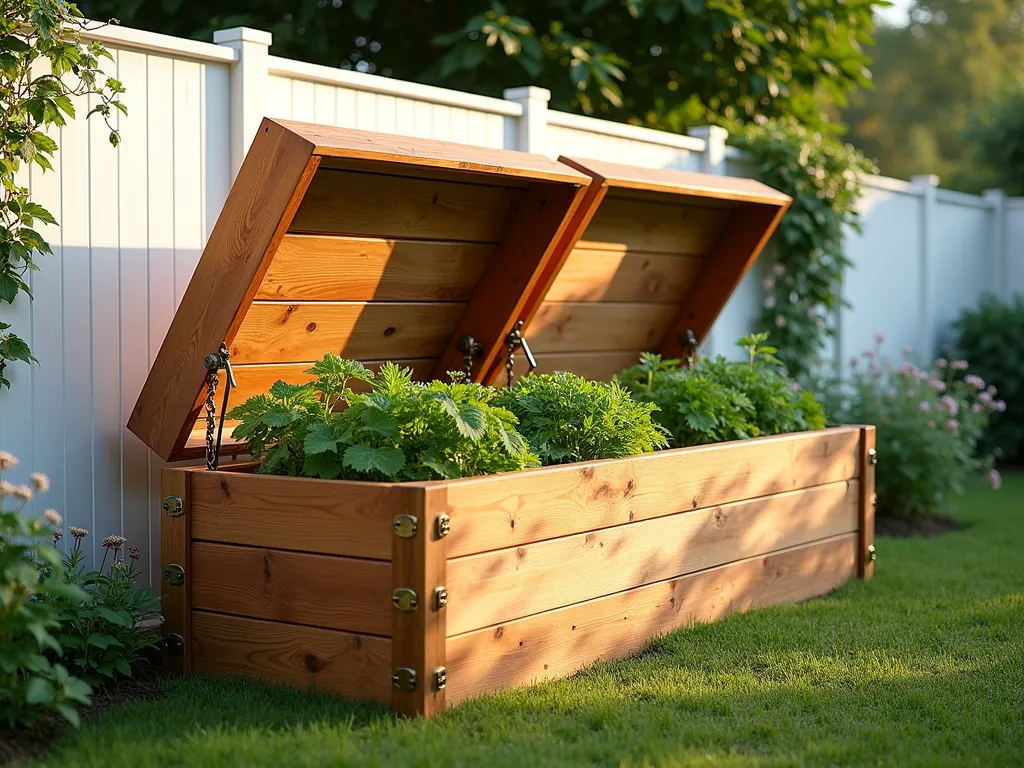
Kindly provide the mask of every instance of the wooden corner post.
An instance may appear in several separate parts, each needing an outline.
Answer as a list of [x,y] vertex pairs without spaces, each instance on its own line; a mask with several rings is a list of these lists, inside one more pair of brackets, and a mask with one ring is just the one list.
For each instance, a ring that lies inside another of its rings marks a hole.
[[875,466],[878,459],[876,451],[876,426],[864,426],[861,430],[861,456],[858,559],[858,577],[866,581],[873,576],[874,562],[876,557],[874,541],[876,496],[875,487]]
[[190,488],[191,472],[179,469],[163,469],[161,475],[161,582],[163,626],[162,653],[164,670],[177,675],[191,672],[190,603],[190,566],[189,562],[191,531]]
[[395,505],[396,514],[393,524],[392,567],[392,708],[401,715],[432,717],[445,709],[446,665],[446,539],[450,526],[447,511],[447,489],[425,485],[395,486],[394,491],[401,501]]

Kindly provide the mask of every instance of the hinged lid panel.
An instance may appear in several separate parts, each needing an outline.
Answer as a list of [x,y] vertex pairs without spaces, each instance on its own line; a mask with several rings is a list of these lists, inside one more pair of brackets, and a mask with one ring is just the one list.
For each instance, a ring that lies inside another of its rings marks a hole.
[[562,157],[561,161],[592,176],[594,180],[559,248],[559,259],[553,260],[529,305],[536,308],[525,330],[541,371],[566,370],[599,379],[608,379],[623,368],[635,364],[642,351],[658,351],[670,358],[686,355],[687,330],[700,342],[738,284],[760,253],[791,201],[787,196],[753,180],[661,169],[655,170],[590,160],[578,160]]
[[[266,119],[254,140],[191,281],[130,420],[129,428],[166,460],[202,455],[203,431],[196,429],[204,394],[204,357],[226,340],[238,387],[230,396],[234,405],[280,380],[304,382],[309,365],[330,351],[374,365],[389,359],[409,366],[423,379],[463,368],[457,340],[470,333],[484,348],[474,363],[474,378],[487,377],[499,364],[505,335],[528,311],[527,301],[552,260],[591,177],[559,162],[528,154]],[[223,454],[240,450],[226,439]]]

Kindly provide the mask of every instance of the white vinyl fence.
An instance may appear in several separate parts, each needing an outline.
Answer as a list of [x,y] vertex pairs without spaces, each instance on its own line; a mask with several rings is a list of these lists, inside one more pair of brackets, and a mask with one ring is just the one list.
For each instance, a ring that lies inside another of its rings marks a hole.
[[[53,212],[62,226],[46,228],[55,254],[40,259],[41,271],[31,276],[35,302],[20,299],[0,316],[32,344],[39,366],[11,366],[12,390],[0,394],[0,446],[22,459],[11,479],[21,482],[31,470],[48,473],[53,487],[35,508],[56,507],[68,524],[88,528],[91,553],[98,554],[103,535],[120,532],[140,549],[151,585],[159,585],[159,462],[124,425],[250,141],[264,115],[494,147],[624,161],[639,165],[746,175],[743,156],[726,148],[727,134],[720,128],[703,128],[682,136],[548,110],[548,92],[530,87],[509,89],[500,100],[268,56],[270,34],[250,29],[223,30],[210,44],[108,26],[93,32],[115,55],[109,72],[125,84],[129,116],[118,118],[123,144],[114,151],[101,120],[77,120],[61,130],[54,173],[27,175],[36,199]],[[932,351],[947,338],[949,321],[987,290],[1006,296],[1023,291],[1024,200],[1008,200],[998,191],[979,198],[938,189],[928,178],[909,183],[871,177],[862,204],[864,231],[850,235],[847,252],[854,265],[843,288],[852,308],[842,313],[836,355],[847,356],[868,345],[876,330],[888,334],[893,351],[904,345]],[[733,339],[748,331],[760,304],[760,273],[746,278],[712,332],[709,348],[727,353]],[[77,113],[84,115],[89,105],[80,101]]]

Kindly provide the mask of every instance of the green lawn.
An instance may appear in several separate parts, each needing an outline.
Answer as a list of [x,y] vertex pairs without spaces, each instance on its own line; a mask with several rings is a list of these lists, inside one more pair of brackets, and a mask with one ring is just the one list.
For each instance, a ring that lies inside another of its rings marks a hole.
[[468,764],[536,767],[550,765],[1024,765],[1024,476],[1014,476],[999,493],[978,487],[963,500],[957,515],[972,527],[931,540],[881,539],[875,580],[853,583],[823,599],[753,613],[670,635],[634,659],[600,665],[570,679],[470,702],[431,722],[397,720],[381,709],[249,682],[198,678],[164,683],[166,698],[109,709],[77,734],[68,734],[46,764],[64,766],[379,765],[383,766]]

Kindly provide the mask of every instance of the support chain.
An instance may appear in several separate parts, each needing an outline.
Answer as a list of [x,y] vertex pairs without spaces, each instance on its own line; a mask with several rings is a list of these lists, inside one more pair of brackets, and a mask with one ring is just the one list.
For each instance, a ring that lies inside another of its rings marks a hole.
[[506,381],[508,389],[512,387],[514,377],[513,372],[516,350],[521,348],[526,358],[528,366],[527,374],[531,372],[536,368],[537,364],[527,341],[522,334],[523,321],[519,319],[505,339],[508,349],[508,354],[506,362]]
[[466,377],[466,382],[470,382],[472,378],[473,356],[479,357],[483,351],[483,347],[472,335],[466,334],[461,337],[458,343],[458,349],[463,355],[464,372]]
[[684,347],[686,366],[691,370],[695,367],[696,361],[696,355],[699,345],[694,333],[692,329],[688,329],[682,334],[680,334],[679,342]]
[[[217,352],[208,354],[203,361],[207,370],[205,410],[206,432],[205,436],[207,469],[212,471],[218,469],[224,423],[230,391],[236,384],[230,362],[230,353],[224,341]],[[215,397],[217,388],[220,382],[219,372],[222,368],[226,370],[227,380],[224,389],[219,425],[217,424]]]

